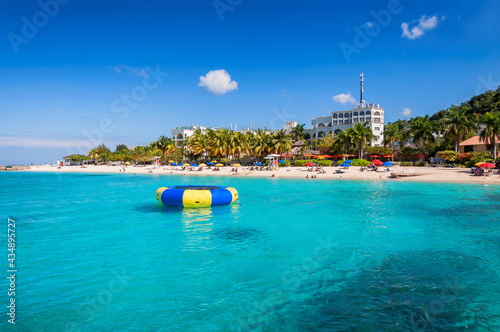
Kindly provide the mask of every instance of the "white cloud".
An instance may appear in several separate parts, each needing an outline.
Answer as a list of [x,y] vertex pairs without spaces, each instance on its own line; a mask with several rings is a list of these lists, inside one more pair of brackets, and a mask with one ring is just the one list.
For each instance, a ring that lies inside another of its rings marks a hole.
[[233,90],[238,89],[238,83],[233,80],[232,82],[230,76],[225,69],[220,70],[213,70],[207,73],[206,76],[200,76],[200,81],[197,86],[204,87],[208,90],[207,91],[211,92],[215,94],[224,94]]
[[[410,28],[410,24],[405,22],[402,23],[401,27],[403,31],[402,33],[402,37],[405,37],[411,40],[418,38],[424,35],[426,30],[431,30],[435,28],[439,22],[444,20],[446,16],[442,16],[441,19],[438,16],[434,15],[432,17],[428,17],[424,15],[418,20],[418,24]],[[415,21],[411,23],[415,23]]]
[[340,94],[332,97],[332,99],[336,102],[341,103],[344,105],[347,103],[355,104],[356,103],[356,99],[353,98],[350,92],[347,94]]
[[410,117],[412,112],[411,109],[407,108],[403,108],[402,116],[403,115],[405,117]]
[[125,65],[117,65],[119,66],[114,66],[113,68],[117,73],[121,74],[122,72],[122,70],[126,70],[130,75],[142,77],[148,77],[149,75],[145,69],[141,68],[135,68]]

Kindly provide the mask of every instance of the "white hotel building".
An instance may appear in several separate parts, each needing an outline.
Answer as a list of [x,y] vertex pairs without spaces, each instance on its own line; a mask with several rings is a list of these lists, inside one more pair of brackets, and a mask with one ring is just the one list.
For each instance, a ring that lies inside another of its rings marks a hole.
[[367,103],[362,99],[363,89],[363,74],[360,75],[360,103],[356,104],[354,109],[342,111],[334,111],[328,116],[317,117],[311,120],[311,128],[305,129],[306,139],[311,140],[317,139],[330,135],[335,136],[339,133],[344,131],[348,128],[352,128],[355,123],[359,122],[364,123],[366,120],[374,135],[374,139],[371,143],[372,146],[383,146],[384,118],[384,109],[380,108],[379,104]]

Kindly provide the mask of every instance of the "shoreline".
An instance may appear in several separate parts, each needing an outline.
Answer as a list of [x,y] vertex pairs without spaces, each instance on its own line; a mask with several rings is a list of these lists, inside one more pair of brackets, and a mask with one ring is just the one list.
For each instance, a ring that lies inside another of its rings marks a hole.
[[[92,165],[85,168],[78,166],[64,166],[58,169],[56,166],[45,165],[41,166],[36,165],[21,171],[6,171],[9,172],[42,172],[65,173],[108,174],[146,174],[167,176],[171,175],[194,176],[222,176],[256,178],[272,178],[273,173],[275,178],[283,178],[306,179],[307,175],[310,180],[312,175],[317,176],[311,180],[338,180],[383,181],[412,182],[447,183],[495,184],[500,185],[500,175],[496,174],[499,170],[493,170],[493,174],[489,176],[475,176],[465,173],[469,170],[465,168],[443,168],[421,167],[391,167],[389,172],[385,171],[360,171],[360,167],[353,166],[346,170],[342,169],[343,173],[339,174],[335,173],[338,167],[324,167],[325,173],[322,174],[314,171],[308,171],[306,167],[283,167],[276,171],[256,171],[247,175],[249,167],[239,167],[237,174],[231,172],[232,166],[220,167],[220,171],[213,171],[205,168],[201,171],[178,170],[178,167],[167,166],[159,168],[153,168],[150,166],[142,166],[138,167],[130,166],[125,167],[125,172],[121,171],[122,167],[116,166],[96,166]],[[391,173],[402,174],[416,174],[417,176],[394,179],[389,177]]]

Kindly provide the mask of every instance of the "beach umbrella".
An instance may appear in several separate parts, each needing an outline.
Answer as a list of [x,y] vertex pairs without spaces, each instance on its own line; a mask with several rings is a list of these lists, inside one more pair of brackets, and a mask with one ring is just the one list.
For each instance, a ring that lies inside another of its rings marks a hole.
[[343,163],[347,163],[351,164],[354,162],[351,160],[347,160]]
[[170,165],[172,166],[176,166],[178,165],[174,162],[171,162]]
[[482,168],[494,168],[495,166],[494,164],[490,163],[483,163],[479,166]]
[[278,160],[278,163],[285,164],[286,164],[286,161],[282,160]]
[[200,166],[198,167],[206,167],[207,165],[203,163],[198,165]]
[[351,165],[349,163],[345,162],[340,165],[342,167],[350,167]]
[[189,166],[194,167],[198,167],[198,165],[196,164],[192,164]]
[[210,161],[213,163],[217,163],[217,161],[215,160]]
[[387,155],[384,155],[381,157],[386,158],[390,158],[393,156],[389,154],[385,154]]
[[418,154],[416,155],[415,156],[415,157],[420,158],[427,158],[427,156],[422,154]]
[[313,166],[314,166],[314,163],[313,162],[309,162],[305,164],[306,167]]
[[374,155],[370,155],[370,157],[375,158],[379,158],[379,156],[375,154]]
[[387,161],[388,162],[384,162],[381,166],[388,167],[390,167],[394,165],[392,163]]
[[374,164],[376,166],[381,166],[382,164],[383,163],[379,160],[378,159],[374,159],[373,161],[372,159],[372,164]]
[[175,161],[173,160],[169,160],[168,163],[175,163]]
[[260,162],[257,162],[253,165],[257,166],[261,166],[264,165]]
[[126,165],[130,165],[130,162],[125,162],[124,164]]
[[216,165],[215,164],[214,162],[208,162],[207,165],[212,166]]
[[476,167],[480,167],[483,163],[486,163],[484,162],[479,162],[475,164]]
[[219,163],[214,166],[218,167],[223,167],[224,165],[220,163]]
[[241,167],[241,164],[233,164],[235,165],[231,165],[234,167]]
[[186,163],[181,166],[186,167],[191,166],[188,164]]

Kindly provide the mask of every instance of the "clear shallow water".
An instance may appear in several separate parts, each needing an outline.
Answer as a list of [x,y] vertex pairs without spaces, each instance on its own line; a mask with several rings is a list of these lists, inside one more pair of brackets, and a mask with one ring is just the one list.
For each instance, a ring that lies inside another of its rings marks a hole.
[[[0,173],[0,217],[4,226],[0,244],[7,251],[6,229],[7,217],[16,219],[17,269],[17,331],[244,331],[248,330],[277,331],[500,331],[500,186],[386,182],[298,180],[166,176],[6,173]],[[158,187],[172,184],[209,184],[233,186],[238,190],[242,204],[223,207],[185,210],[160,206],[153,196]],[[8,303],[6,279],[2,278],[0,293],[1,306]],[[6,315],[0,322],[0,330],[10,329]],[[7,270],[7,256],[1,265]]]

